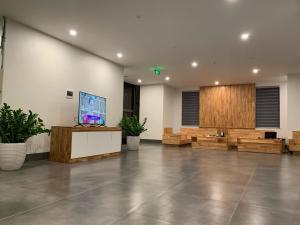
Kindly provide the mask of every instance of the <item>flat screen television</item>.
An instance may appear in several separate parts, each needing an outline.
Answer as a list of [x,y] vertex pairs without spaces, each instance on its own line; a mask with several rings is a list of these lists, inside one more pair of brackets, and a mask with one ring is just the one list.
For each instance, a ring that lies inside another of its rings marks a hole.
[[106,99],[102,97],[83,92],[79,92],[79,102],[78,119],[78,123],[80,124],[93,125],[100,125],[104,126],[106,123]]

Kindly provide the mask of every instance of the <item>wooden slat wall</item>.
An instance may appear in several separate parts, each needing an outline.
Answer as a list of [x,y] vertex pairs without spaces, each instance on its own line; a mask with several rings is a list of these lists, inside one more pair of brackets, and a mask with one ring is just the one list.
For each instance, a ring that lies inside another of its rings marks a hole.
[[235,128],[255,128],[256,118],[256,89],[255,84],[243,84],[241,85],[234,85],[214,87],[201,87],[200,90],[200,127]]

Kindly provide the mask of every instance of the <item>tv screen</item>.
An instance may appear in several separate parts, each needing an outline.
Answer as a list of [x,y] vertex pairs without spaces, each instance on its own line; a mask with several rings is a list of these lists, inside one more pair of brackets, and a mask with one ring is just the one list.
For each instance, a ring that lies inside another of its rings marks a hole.
[[90,94],[83,92],[79,92],[79,102],[78,123],[81,124],[101,125],[105,125],[106,123],[106,99],[102,97]]

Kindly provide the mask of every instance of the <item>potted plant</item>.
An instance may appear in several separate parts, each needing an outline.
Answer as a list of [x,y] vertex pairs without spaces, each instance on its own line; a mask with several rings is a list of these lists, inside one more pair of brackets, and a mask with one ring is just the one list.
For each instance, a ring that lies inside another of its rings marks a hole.
[[0,137],[1,141],[0,146],[0,168],[4,170],[16,170],[22,167],[26,156],[26,141],[32,136],[44,133],[50,133],[50,130],[46,129],[43,123],[42,119],[39,118],[37,114],[29,110],[28,114],[24,113],[21,109],[13,110],[8,104],[4,103],[0,110]]
[[146,119],[145,117],[142,123],[140,123],[136,116],[131,117],[125,116],[124,116],[119,124],[119,125],[122,129],[127,137],[127,144],[128,150],[138,150],[139,148],[140,138],[140,134],[146,131],[145,125],[147,121],[147,117]]

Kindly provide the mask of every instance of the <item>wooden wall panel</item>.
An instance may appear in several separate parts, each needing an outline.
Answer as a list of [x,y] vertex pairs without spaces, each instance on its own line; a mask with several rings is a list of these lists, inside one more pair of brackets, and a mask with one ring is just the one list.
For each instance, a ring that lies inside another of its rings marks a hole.
[[240,85],[235,85],[212,87],[200,87],[200,127],[233,128],[255,128],[256,122],[256,89],[255,84],[244,84]]

